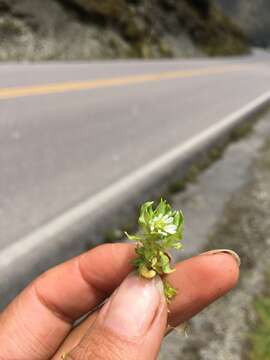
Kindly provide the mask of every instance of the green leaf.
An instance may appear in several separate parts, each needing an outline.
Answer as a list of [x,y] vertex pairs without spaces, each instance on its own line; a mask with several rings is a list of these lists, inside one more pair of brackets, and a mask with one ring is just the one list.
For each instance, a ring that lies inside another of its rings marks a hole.
[[144,203],[141,207],[139,219],[138,221],[139,225],[147,226],[148,223],[150,218],[152,217],[153,210],[152,207],[153,201],[149,201],[149,202]]
[[170,264],[170,257],[169,259],[168,255],[164,254],[165,253],[160,252],[160,258],[162,271],[164,274],[168,274],[174,271],[174,269],[171,269]]
[[164,294],[168,302],[172,302],[170,301],[176,296],[178,292],[177,293],[177,289],[173,288],[169,282],[165,280],[163,283],[164,287]]
[[139,237],[141,236],[133,235],[128,234],[125,230],[124,234],[128,237],[129,240],[135,241],[139,241],[143,238]]

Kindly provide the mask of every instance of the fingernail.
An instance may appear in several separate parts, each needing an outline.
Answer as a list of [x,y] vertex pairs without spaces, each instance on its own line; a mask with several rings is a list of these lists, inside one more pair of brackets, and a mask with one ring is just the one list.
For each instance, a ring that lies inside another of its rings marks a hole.
[[159,308],[164,301],[163,288],[163,284],[160,278],[156,277],[150,281],[133,274],[127,277],[106,305],[102,311],[101,317],[102,325],[112,331],[116,334],[123,337],[134,338],[142,336],[146,333],[155,317]]
[[231,255],[234,259],[239,267],[240,267],[241,263],[241,260],[238,254],[232,250],[228,249],[215,249],[217,250],[212,250],[199,254],[202,255],[213,255],[221,253],[225,253]]

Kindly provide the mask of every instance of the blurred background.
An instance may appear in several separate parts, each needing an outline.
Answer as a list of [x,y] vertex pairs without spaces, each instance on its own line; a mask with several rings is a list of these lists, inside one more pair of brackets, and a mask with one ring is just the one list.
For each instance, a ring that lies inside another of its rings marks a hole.
[[150,1],[136,0],[97,1],[93,0],[23,0],[0,0],[0,22],[1,46],[0,59],[5,61],[20,60],[30,60],[43,61],[56,59],[61,60],[84,60],[106,58],[126,58],[135,57],[150,58],[190,56],[242,54],[249,51],[249,46],[258,46],[266,48],[269,46],[269,3],[265,0],[230,1],[192,0],[179,1],[169,0],[154,0]]
[[270,332],[270,113],[270,2],[265,0],[12,0],[0,0],[0,303],[1,309],[33,278],[50,267],[98,244],[105,242],[124,241],[123,230],[135,231],[138,207],[142,201],[164,197],[184,212],[186,221],[184,250],[178,260],[211,248],[233,248],[242,258],[242,276],[238,288],[192,320],[186,330],[180,328],[167,337],[161,350],[160,359],[177,360],[270,360],[269,336]]

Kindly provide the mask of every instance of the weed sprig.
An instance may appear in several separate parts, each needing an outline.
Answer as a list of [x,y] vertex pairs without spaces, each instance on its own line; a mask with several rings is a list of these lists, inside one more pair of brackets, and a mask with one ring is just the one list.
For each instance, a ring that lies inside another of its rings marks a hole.
[[138,270],[139,275],[147,279],[153,278],[157,275],[161,276],[164,284],[164,294],[169,303],[177,293],[177,290],[171,286],[164,276],[174,271],[176,269],[171,268],[171,258],[168,252],[172,249],[180,250],[182,246],[181,242],[183,234],[183,230],[184,218],[182,212],[174,210],[171,207],[166,201],[161,199],[159,204],[155,208],[153,201],[144,203],[141,207],[138,221],[139,229],[138,234],[132,235],[126,234],[129,239],[136,242],[136,251],[137,257],[134,261],[135,268]]

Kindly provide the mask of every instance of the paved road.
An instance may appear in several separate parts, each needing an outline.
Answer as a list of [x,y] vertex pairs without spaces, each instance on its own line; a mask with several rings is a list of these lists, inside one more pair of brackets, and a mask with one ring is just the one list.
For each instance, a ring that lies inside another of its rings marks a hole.
[[105,188],[112,183],[179,144],[192,137],[269,89],[270,77],[269,58],[264,55],[231,59],[207,60],[103,62],[95,63],[17,65],[13,64],[0,65],[0,249],[6,247],[74,206]]

